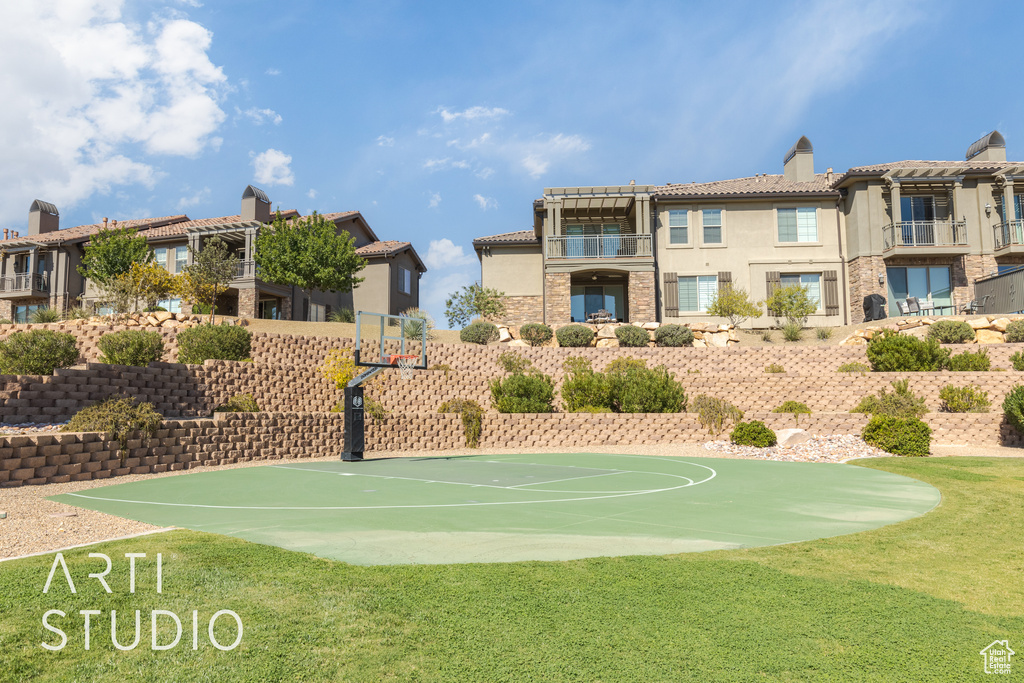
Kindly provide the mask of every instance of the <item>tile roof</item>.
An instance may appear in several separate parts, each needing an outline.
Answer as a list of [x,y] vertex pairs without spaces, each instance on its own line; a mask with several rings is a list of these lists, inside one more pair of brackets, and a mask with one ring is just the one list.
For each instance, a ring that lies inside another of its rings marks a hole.
[[953,167],[968,170],[983,170],[996,169],[1009,166],[1018,166],[1021,162],[1015,162],[967,160],[953,161],[925,160],[904,160],[900,161],[849,168],[847,173],[858,172],[877,172],[882,173],[892,170],[910,168],[936,168]]
[[[30,235],[22,234],[17,238],[11,238],[6,241],[22,241],[29,240],[42,243],[48,243],[86,238],[98,232],[103,226],[101,223],[76,226],[38,235]],[[139,219],[131,219],[117,222],[116,228],[130,227],[142,231],[152,226],[160,226],[179,223],[189,220],[186,214],[173,216]],[[1,238],[0,243],[5,242]]]
[[[146,230],[140,231],[139,235],[149,238],[174,236],[187,234],[189,228],[202,227],[211,227],[241,222],[243,218],[239,215],[224,216],[202,219],[186,220],[181,222],[157,227]],[[282,217],[289,219],[300,215],[296,210],[281,211]]]
[[758,195],[835,194],[831,186],[834,175],[826,174],[815,174],[814,180],[807,182],[795,182],[787,180],[783,174],[773,175],[766,174],[758,176],[700,183],[682,184],[671,184],[656,187],[652,195],[659,197],[677,197],[681,198],[746,196]]
[[404,250],[406,248],[410,247],[412,243],[390,240],[372,242],[355,249],[358,256],[365,257],[388,255]]
[[535,234],[534,230],[522,230],[513,232],[481,237],[474,239],[474,244],[528,243],[536,243],[539,241]]

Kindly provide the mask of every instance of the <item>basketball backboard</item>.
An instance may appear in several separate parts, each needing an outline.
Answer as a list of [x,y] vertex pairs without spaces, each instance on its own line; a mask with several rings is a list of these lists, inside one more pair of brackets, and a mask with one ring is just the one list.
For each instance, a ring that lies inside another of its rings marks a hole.
[[403,356],[416,356],[412,367],[419,369],[427,369],[427,326],[422,319],[399,315],[392,315],[360,311],[356,315],[356,336],[354,354],[355,365],[367,367],[398,367],[398,357]]

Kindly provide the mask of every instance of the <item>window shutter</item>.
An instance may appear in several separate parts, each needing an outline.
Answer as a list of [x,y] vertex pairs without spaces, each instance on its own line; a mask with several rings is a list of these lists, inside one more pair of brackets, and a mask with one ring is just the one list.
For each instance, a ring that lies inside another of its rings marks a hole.
[[826,315],[839,315],[839,304],[837,274],[834,270],[824,271],[824,302]]
[[[776,271],[770,271],[766,273],[766,295],[769,299],[781,285],[780,278],[780,272]],[[778,313],[769,309],[769,314],[773,316],[778,316]]]
[[723,288],[727,286],[731,287],[732,283],[731,272],[727,271],[719,271],[717,275],[718,291],[721,292]]
[[666,272],[664,275],[664,280],[663,295],[665,307],[665,313],[666,317],[678,317],[679,313],[678,308],[678,283],[677,274],[673,272],[672,273]]

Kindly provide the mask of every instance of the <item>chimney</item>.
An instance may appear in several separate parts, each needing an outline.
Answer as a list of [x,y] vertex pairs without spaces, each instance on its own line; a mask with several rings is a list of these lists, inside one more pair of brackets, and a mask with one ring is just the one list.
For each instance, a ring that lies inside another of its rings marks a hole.
[[30,208],[28,227],[28,235],[37,235],[52,232],[59,229],[59,214],[57,208],[51,203],[36,199],[32,204]]
[[242,221],[258,221],[262,223],[268,223],[272,221],[271,210],[271,202],[265,193],[261,190],[249,184],[243,192],[240,217]]
[[106,230],[108,226],[108,217],[103,217],[103,229]]
[[796,182],[810,182],[814,180],[813,149],[811,142],[803,135],[787,153],[784,159],[784,176],[787,181]]
[[4,234],[4,240],[10,239],[9,238],[9,229],[5,229],[3,230]]
[[997,131],[993,131],[973,143],[968,149],[966,155],[966,160],[1006,162],[1005,138]]

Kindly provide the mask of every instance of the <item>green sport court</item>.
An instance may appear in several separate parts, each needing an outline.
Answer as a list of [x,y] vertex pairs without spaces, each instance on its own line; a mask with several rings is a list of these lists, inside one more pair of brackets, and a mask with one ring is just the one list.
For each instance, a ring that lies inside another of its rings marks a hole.
[[882,471],[849,465],[704,458],[574,453],[416,457],[344,462],[277,461],[265,466],[163,477],[54,496],[53,500],[153,524],[217,533],[360,565],[561,560],[600,556],[649,555],[782,544],[868,530],[925,514],[940,502],[939,490],[923,482]]

